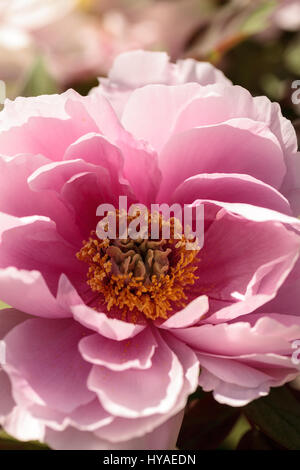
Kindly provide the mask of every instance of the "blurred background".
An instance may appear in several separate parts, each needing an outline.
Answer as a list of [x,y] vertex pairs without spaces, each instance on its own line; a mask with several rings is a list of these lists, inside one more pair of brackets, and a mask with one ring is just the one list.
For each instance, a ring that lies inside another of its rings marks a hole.
[[[245,87],[254,95],[266,95],[272,100],[280,103],[284,115],[291,120],[300,136],[300,104],[293,104],[291,96],[294,91],[291,84],[300,78],[300,0],[0,0],[0,80],[5,81],[7,98],[13,99],[18,96],[30,96],[61,92],[70,87],[85,95],[98,83],[97,77],[106,75],[116,55],[127,50],[140,49],[167,51],[173,61],[187,57],[210,62],[222,70],[233,83]],[[274,431],[279,418],[276,414],[278,400],[288,404],[291,428],[287,433],[290,437],[294,429],[298,440],[300,435],[300,395],[285,388],[273,391],[270,396],[259,400],[260,412],[256,415],[250,403],[245,409],[239,410],[217,404],[208,393],[203,395],[199,390],[191,399],[177,446],[183,449],[219,448],[232,449],[266,449],[291,448],[282,432],[280,439]],[[0,449],[32,449],[45,448],[36,443],[18,443],[0,431]],[[268,428],[264,428],[266,421],[262,420],[264,409],[267,416],[272,418]]]
[[6,82],[8,98],[49,93],[60,92],[71,86],[85,95],[97,82],[97,77],[106,75],[116,55],[124,51],[140,48],[151,50],[163,50],[168,52],[172,60],[188,57],[211,62],[221,69],[236,84],[244,86],[254,95],[264,94],[281,104],[285,115],[293,121],[300,118],[300,105],[294,106],[291,100],[291,83],[300,76],[300,0],[98,0],[0,0],[0,78]]

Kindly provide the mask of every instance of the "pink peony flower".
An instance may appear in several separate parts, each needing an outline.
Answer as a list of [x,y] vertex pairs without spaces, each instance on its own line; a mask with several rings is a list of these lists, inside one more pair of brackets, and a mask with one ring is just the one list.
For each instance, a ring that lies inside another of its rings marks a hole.
[[[293,341],[300,338],[299,295],[299,216],[299,156],[294,128],[281,114],[279,106],[262,97],[254,98],[243,88],[234,86],[210,65],[189,60],[170,65],[166,54],[137,51],[119,56],[108,78],[86,98],[69,89],[65,94],[7,101],[1,116],[0,131],[0,200],[1,222],[0,269],[0,298],[14,308],[1,310],[0,337],[6,346],[6,360],[0,373],[0,422],[7,432],[21,440],[38,439],[57,449],[165,449],[174,447],[188,395],[200,385],[220,402],[240,406],[295,378],[300,368],[292,362]],[[120,194],[131,202],[199,205],[203,203],[205,211],[205,238],[202,250],[190,252],[166,239],[158,248],[145,248],[147,256],[142,257],[135,241],[130,253],[120,255],[120,241],[111,247],[92,235],[100,218],[95,215],[100,203],[110,203],[117,207]],[[156,288],[150,256],[155,256],[161,288]],[[136,268],[142,273],[135,288]],[[106,262],[115,269],[113,278]],[[168,253],[164,252],[163,243],[168,243]],[[124,256],[131,264],[122,264]]]
[[1,0],[0,5],[0,78],[6,82],[9,95],[15,96],[16,91],[22,89],[35,62],[37,54],[42,54],[39,41],[35,38],[35,34],[54,25],[59,26],[61,21],[65,21],[77,4],[76,0],[32,0]]

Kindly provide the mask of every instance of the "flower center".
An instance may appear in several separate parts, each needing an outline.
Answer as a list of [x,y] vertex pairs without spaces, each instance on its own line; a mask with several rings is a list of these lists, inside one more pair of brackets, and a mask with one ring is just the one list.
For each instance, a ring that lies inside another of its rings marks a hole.
[[[186,305],[188,287],[193,285],[197,278],[194,274],[197,268],[197,257],[199,250],[186,249],[187,239],[183,236],[177,237],[179,223],[174,217],[166,222],[161,215],[147,213],[148,236],[151,232],[151,224],[155,221],[159,228],[159,239],[143,238],[133,239],[129,237],[113,239],[99,239],[93,231],[88,241],[83,241],[83,246],[76,256],[80,260],[88,263],[87,283],[91,290],[99,294],[99,304],[105,302],[107,311],[117,308],[120,312],[121,319],[136,323],[142,316],[152,320],[166,319],[177,309]],[[163,229],[168,226],[169,238],[163,238]],[[133,217],[127,216],[127,227],[139,214]],[[119,228],[121,216],[117,213],[117,224]]]

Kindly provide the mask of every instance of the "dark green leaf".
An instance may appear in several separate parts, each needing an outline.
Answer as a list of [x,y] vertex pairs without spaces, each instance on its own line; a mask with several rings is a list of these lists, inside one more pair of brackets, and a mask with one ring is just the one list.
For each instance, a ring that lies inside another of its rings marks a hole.
[[263,433],[286,449],[300,450],[300,404],[287,387],[280,387],[272,390],[268,396],[254,401],[248,405],[243,409],[250,422],[257,426]]
[[32,441],[26,442],[22,442],[17,440],[10,436],[0,429],[0,450],[44,450],[48,449],[48,447],[38,442]]
[[237,450],[278,450],[278,446],[276,443],[266,436],[260,431],[256,429],[252,429],[245,433],[237,446]]
[[177,445],[179,449],[195,450],[198,449],[215,449],[223,441],[234,425],[238,418],[240,413],[239,409],[234,408],[217,403],[211,393],[201,393],[200,398],[192,400],[188,404],[178,440]]

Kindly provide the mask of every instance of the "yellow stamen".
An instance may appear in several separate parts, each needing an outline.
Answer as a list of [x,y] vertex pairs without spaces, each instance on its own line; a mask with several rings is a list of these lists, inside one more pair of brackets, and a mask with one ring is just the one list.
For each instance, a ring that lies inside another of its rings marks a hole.
[[[139,264],[145,262],[145,266],[142,271],[143,275],[138,276],[134,275],[136,267],[129,272],[124,270],[124,264],[128,267],[129,261],[117,267],[117,274],[115,259],[111,258],[110,254],[115,252],[116,248],[112,249],[112,241],[108,239],[100,240],[93,231],[89,240],[84,242],[82,248],[77,254],[78,259],[89,264],[87,283],[93,291],[99,293],[99,299],[104,300],[108,311],[115,307],[120,311],[122,319],[137,322],[141,314],[148,319],[154,320],[159,319],[167,319],[173,311],[185,306],[187,298],[186,291],[188,287],[194,284],[197,278],[195,274],[198,262],[197,256],[200,250],[186,250],[186,238],[182,236],[180,240],[172,238],[160,242],[157,259],[164,261],[156,271],[151,270],[144,258],[141,263],[141,241],[136,242],[136,252],[132,250],[132,241],[130,253],[130,263],[135,259],[139,259]],[[172,229],[171,233],[174,235],[175,219],[170,219],[169,223]],[[149,249],[147,253],[153,259],[153,249]],[[160,215],[160,229],[165,222]],[[123,251],[122,245],[121,255],[126,256],[129,252]],[[151,223],[151,215],[149,215],[149,223]]]

